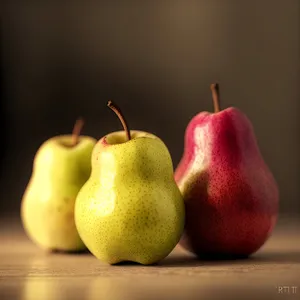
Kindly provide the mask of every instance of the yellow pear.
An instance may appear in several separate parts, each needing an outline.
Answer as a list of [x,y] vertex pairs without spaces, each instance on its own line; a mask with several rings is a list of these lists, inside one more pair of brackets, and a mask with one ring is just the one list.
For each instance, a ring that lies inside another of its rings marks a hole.
[[182,197],[173,177],[173,166],[170,154],[164,142],[153,134],[137,130],[129,131],[127,124],[119,109],[109,101],[109,107],[113,109],[119,117],[125,130],[108,134],[98,141],[93,151],[92,158],[92,171],[91,176],[80,191],[77,197],[75,207],[75,221],[80,235],[89,250],[100,260],[110,264],[114,264],[124,261],[131,261],[143,264],[152,264],[164,258],[171,252],[178,242],[183,232],[185,211]]
[[23,197],[21,207],[21,216],[24,228],[30,238],[41,247],[49,250],[70,251],[79,251],[85,249],[84,245],[78,234],[74,220],[74,207],[76,197],[80,189],[90,176],[91,168],[91,156],[92,150],[96,142],[94,138],[87,136],[79,136],[80,128],[83,124],[80,120],[75,124],[73,135],[64,135],[53,137],[42,144],[37,153],[34,159],[33,172]]

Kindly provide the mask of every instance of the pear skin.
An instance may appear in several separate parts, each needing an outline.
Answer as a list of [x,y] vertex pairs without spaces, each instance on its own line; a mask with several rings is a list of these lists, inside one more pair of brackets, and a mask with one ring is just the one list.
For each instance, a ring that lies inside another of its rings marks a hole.
[[213,98],[215,105],[215,113],[201,112],[190,121],[186,130],[184,154],[175,172],[175,178],[184,198],[186,210],[186,220],[185,231],[179,245],[201,257],[246,257],[259,250],[272,233],[278,216],[279,192],[277,184],[270,170],[264,160],[258,146],[253,127],[246,115],[236,108],[231,107],[220,111],[215,86],[212,86]]
[[125,131],[110,133],[100,140],[94,148],[92,156],[92,174],[77,196],[75,208],[75,219],[79,234],[89,250],[100,260],[110,264],[114,264],[124,261],[131,261],[146,265],[155,263],[164,258],[171,252],[180,239],[184,226],[185,211],[182,196],[175,182],[173,175],[173,167],[171,157],[166,146],[157,136],[141,131],[131,131],[131,140],[126,141]]
[[74,207],[76,197],[80,189],[90,176],[91,170],[91,154],[96,140],[87,136],[80,136],[78,142],[75,146],[71,146],[73,137],[70,135],[62,135],[47,140],[39,149],[35,157],[32,175],[23,197],[21,207],[21,217],[25,231],[32,240],[41,247],[48,250],[71,251],[80,251],[86,248],[79,236],[74,221]]

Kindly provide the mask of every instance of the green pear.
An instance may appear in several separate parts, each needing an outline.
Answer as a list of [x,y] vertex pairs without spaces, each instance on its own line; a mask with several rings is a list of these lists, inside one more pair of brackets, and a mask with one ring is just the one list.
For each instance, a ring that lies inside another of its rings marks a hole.
[[127,124],[119,109],[109,101],[109,107],[113,109],[119,117],[125,130],[111,133],[99,140],[92,153],[92,171],[90,177],[78,194],[75,205],[75,222],[80,236],[87,247],[98,259],[109,264],[114,264],[125,261],[131,261],[146,265],[160,261],[170,253],[179,241],[184,227],[185,212],[183,199],[173,177],[173,166],[171,157],[167,148],[160,138],[150,133],[134,130],[129,132]]
[[80,189],[90,176],[91,170],[91,154],[96,141],[94,138],[87,136],[79,136],[78,121],[72,135],[64,135],[53,137],[42,144],[37,153],[34,159],[33,171],[30,180],[23,197],[21,205],[21,217],[25,231],[32,240],[41,247],[48,250],[69,251],[77,251],[84,250],[85,246],[79,236],[75,225],[74,216],[74,207],[76,197]]

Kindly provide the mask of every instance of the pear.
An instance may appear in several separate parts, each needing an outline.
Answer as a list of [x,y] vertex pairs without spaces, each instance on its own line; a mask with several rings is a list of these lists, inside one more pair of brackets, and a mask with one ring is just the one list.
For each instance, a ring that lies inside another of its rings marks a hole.
[[80,118],[76,123],[72,135],[62,135],[53,137],[43,143],[36,154],[34,159],[33,172],[23,197],[21,205],[21,217],[25,231],[32,240],[41,247],[48,250],[65,251],[80,251],[86,249],[78,234],[74,220],[74,207],[76,197],[80,189],[90,176],[91,168],[91,156],[92,150],[97,141],[93,138],[88,136],[79,136],[83,122]]
[[230,107],[220,111],[218,84],[211,85],[215,113],[201,112],[191,120],[186,128],[184,154],[175,172],[175,178],[184,198],[186,210],[186,221],[185,230],[179,245],[201,257],[246,257],[257,251],[266,241],[271,234],[276,222],[278,213],[279,193],[277,184],[270,170],[265,162],[259,149],[252,125],[246,115],[236,108]]
[[99,140],[92,153],[92,172],[90,177],[78,194],[75,206],[75,220],[78,231],[83,241],[92,254],[102,261],[109,264],[115,264],[126,261],[134,262],[145,265],[156,263],[166,257],[173,249],[180,239],[184,226],[184,220],[185,212],[183,199],[173,177],[173,166],[170,154],[166,146],[161,139],[151,133],[135,130],[130,131],[124,117],[119,109],[109,101],[108,106],[117,114],[121,121],[125,131],[119,131],[108,134]]

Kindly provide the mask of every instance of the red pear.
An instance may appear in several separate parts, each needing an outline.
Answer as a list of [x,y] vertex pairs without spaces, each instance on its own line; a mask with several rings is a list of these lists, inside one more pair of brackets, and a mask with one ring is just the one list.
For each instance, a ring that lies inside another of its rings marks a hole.
[[259,149],[252,125],[247,117],[239,110],[232,107],[220,111],[218,83],[211,86],[215,111],[214,113],[202,112],[195,116],[190,122],[186,130],[184,154],[175,172],[175,179],[184,197],[186,209],[186,222],[185,231],[179,245],[201,257],[242,257],[251,255],[263,245],[270,235],[275,225],[278,213],[279,193],[275,179],[264,161]]

